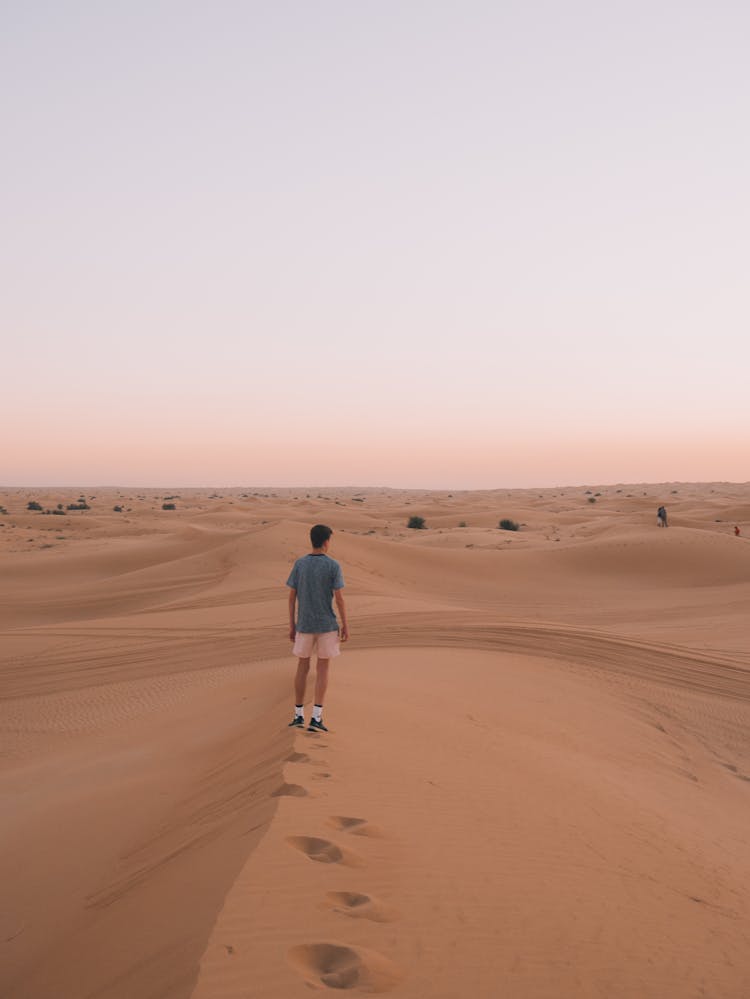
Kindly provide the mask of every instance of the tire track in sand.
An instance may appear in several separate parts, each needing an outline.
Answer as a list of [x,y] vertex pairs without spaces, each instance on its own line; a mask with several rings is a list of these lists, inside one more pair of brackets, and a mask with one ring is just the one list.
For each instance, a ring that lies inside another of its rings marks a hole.
[[[720,695],[750,701],[750,656],[704,652],[679,645],[653,642],[555,623],[527,623],[493,620],[481,612],[462,612],[462,622],[446,624],[444,613],[422,612],[364,617],[358,627],[357,644],[360,649],[431,646],[450,647],[540,655],[618,675],[647,680],[704,694]],[[0,679],[5,699],[161,674],[197,669],[277,656],[280,648],[277,625],[217,630],[158,628],[135,637],[129,629],[20,629],[13,632],[14,639],[46,637],[51,640],[51,648],[0,660]],[[58,642],[79,639],[63,651]]]

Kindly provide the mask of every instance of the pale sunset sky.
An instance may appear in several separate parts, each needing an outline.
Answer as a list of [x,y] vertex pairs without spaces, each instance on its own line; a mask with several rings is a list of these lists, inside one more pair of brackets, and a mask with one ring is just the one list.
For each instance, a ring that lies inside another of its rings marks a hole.
[[749,480],[750,6],[744,2],[503,0],[268,0],[264,2],[29,2],[4,3],[0,47],[3,113],[1,485],[375,485],[456,489],[647,481]]

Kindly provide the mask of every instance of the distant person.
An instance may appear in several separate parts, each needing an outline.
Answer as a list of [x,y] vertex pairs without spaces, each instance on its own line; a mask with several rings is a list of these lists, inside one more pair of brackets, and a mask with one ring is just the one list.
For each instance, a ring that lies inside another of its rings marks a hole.
[[657,515],[657,526],[666,528],[668,526],[667,519],[667,515],[666,508],[662,505],[658,508]]
[[[293,644],[293,654],[299,658],[294,684],[295,712],[290,727],[304,727],[304,707],[307,679],[313,652],[317,658],[313,713],[308,728],[308,732],[328,732],[322,720],[323,705],[328,683],[329,661],[340,654],[340,642],[346,642],[349,636],[343,592],[344,582],[340,564],[326,554],[333,531],[330,527],[318,524],[310,529],[311,553],[296,560],[286,584],[289,588],[289,636]],[[340,619],[340,627],[332,605],[334,598]],[[298,608],[295,622],[295,607],[298,603]]]
[[735,536],[740,536],[741,532],[739,526],[735,525],[734,528],[734,532]]

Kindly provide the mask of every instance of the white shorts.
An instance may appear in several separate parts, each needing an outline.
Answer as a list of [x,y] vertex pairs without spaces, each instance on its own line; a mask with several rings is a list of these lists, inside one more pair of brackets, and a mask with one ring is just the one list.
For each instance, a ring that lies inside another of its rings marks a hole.
[[338,630],[324,633],[296,633],[293,649],[293,654],[299,658],[310,658],[314,652],[319,659],[328,659],[336,657],[340,654],[339,634]]

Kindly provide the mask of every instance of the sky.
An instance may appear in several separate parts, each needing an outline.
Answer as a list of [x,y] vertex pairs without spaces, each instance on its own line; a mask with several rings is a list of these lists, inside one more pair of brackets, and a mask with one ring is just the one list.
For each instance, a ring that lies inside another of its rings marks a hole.
[[375,485],[443,489],[657,481],[747,481],[750,450],[748,271],[750,256],[750,7],[745,2],[529,0],[311,0],[89,3],[4,0],[0,40],[0,78],[4,148],[2,159],[0,485]]

